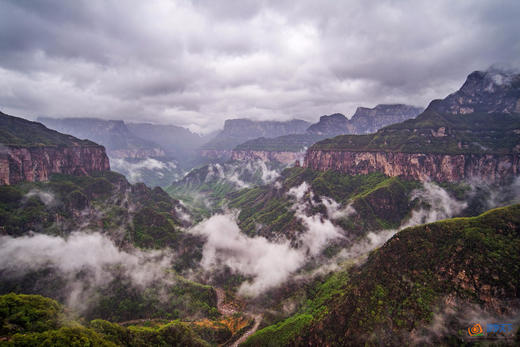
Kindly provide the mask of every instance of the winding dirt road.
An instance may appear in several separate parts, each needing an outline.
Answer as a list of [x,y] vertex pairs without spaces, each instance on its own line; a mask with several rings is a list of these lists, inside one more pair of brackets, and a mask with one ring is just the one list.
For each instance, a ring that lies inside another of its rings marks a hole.
[[262,315],[258,314],[260,315],[254,315],[253,317],[255,321],[255,322],[252,328],[244,333],[240,338],[231,345],[231,347],[237,347],[241,344],[247,340],[247,338],[257,331],[262,319]]
[[[226,293],[223,289],[214,287],[216,292],[217,298],[217,307],[219,311],[222,315],[226,316],[233,315],[239,311],[231,304],[225,302],[226,297]],[[249,313],[244,312],[244,314],[254,319],[254,325],[241,336],[241,337],[229,346],[234,347],[238,347],[242,343],[246,341],[249,336],[256,332],[261,322],[262,318],[261,314],[254,315]]]

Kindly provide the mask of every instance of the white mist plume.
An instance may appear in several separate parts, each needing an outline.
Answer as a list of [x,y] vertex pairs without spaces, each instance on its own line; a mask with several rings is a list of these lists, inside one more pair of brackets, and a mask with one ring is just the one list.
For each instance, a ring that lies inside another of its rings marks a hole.
[[327,211],[327,215],[329,219],[336,220],[344,218],[347,218],[356,213],[355,209],[349,204],[342,209],[340,204],[332,199],[327,197],[322,197],[321,200]]
[[422,189],[415,190],[411,196],[411,200],[418,199],[422,203],[428,205],[428,208],[421,207],[419,210],[414,210],[409,220],[401,228],[422,224],[429,223],[440,220],[450,218],[462,212],[467,207],[467,203],[459,201],[453,198],[447,191],[435,184],[430,182],[425,182]]
[[[160,161],[156,159],[152,158],[147,158],[140,161],[134,162],[129,161],[121,158],[111,158],[110,161],[113,170],[120,172],[126,176],[131,183],[135,183],[142,179],[143,173],[144,170],[148,170],[153,171],[160,177],[164,177],[165,171],[169,171],[177,169],[177,164],[173,161]],[[172,181],[180,177],[177,173],[172,176]]]
[[305,257],[302,252],[291,248],[288,241],[276,243],[268,241],[265,237],[248,237],[241,232],[233,215],[215,215],[199,224],[190,231],[193,233],[206,236],[207,240],[204,246],[201,264],[204,269],[210,270],[218,266],[225,265],[234,271],[253,277],[252,282],[244,282],[238,291],[242,294],[253,296],[278,285],[284,281],[303,264]]
[[319,254],[331,240],[344,237],[341,232],[341,229],[333,224],[330,220],[324,219],[319,215],[307,216],[302,213],[297,213],[297,217],[301,219],[306,230],[300,237],[300,239],[304,247],[308,251],[310,255],[315,256]]
[[[176,214],[178,215],[181,220],[186,222],[191,223],[192,221],[192,220],[191,216],[187,213],[186,213],[184,209],[179,206],[176,206],[175,209]],[[186,208],[185,204],[181,201],[178,202],[182,205],[182,206]]]
[[[314,195],[308,184],[304,181],[298,186],[292,188],[286,193],[290,196],[294,197],[295,201],[293,208],[295,211],[295,216],[302,221],[302,223],[306,230],[300,237],[301,242],[311,256],[317,256],[331,240],[344,237],[341,229],[333,224],[330,220],[319,214],[308,216],[304,211],[317,204],[314,201]],[[346,216],[344,211],[340,207],[338,203],[329,198],[322,198],[322,202],[327,201],[323,204],[327,207],[327,213],[336,217]],[[309,193],[309,198],[307,201],[304,197]]]
[[29,198],[36,196],[47,206],[52,206],[56,204],[55,196],[52,193],[44,191],[37,189],[31,189],[24,197],[28,199]]
[[304,181],[298,186],[293,187],[286,193],[290,196],[293,196],[296,200],[297,203],[304,203],[303,199],[305,195],[309,190],[310,186]]
[[[8,236],[0,236],[0,270],[18,276],[24,273],[49,267],[56,269],[67,278],[70,294],[68,300],[70,306],[81,309],[85,298],[89,298],[92,294],[89,288],[102,286],[113,280],[114,276],[111,270],[115,266],[129,278],[134,285],[143,287],[155,280],[164,280],[165,271],[171,262],[171,255],[158,251],[151,251],[147,252],[136,250],[131,253],[120,250],[110,239],[99,233],[92,233],[74,232],[66,239],[61,237],[39,234],[15,238]],[[77,274],[88,270],[88,277],[83,281],[78,279]]]
[[239,188],[246,188],[251,186],[251,184],[255,184],[257,180],[262,184],[269,184],[276,180],[280,174],[278,170],[268,168],[266,163],[261,160],[257,160],[253,161],[221,164],[208,164],[208,173],[205,179],[205,182],[209,182],[216,179],[216,180],[225,181],[232,183]]

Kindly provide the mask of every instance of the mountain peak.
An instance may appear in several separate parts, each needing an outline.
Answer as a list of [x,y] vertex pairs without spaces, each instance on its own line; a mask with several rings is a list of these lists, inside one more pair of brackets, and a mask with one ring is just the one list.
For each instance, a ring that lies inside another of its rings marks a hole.
[[492,67],[485,71],[475,71],[468,75],[466,80],[460,89],[456,92],[451,94],[442,100],[435,100],[431,102],[428,108],[433,109],[441,113],[447,113],[463,115],[475,112],[496,113],[520,113],[520,73],[512,69],[505,69]]

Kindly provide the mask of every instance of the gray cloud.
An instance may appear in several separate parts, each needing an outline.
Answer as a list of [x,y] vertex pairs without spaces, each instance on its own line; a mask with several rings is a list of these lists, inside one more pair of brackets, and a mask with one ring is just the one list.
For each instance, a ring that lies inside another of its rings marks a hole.
[[225,118],[286,119],[297,117],[315,121],[320,115],[341,112],[350,116],[358,105],[373,106],[378,103],[401,102],[425,106],[431,99],[445,96],[460,86],[469,72],[500,62],[516,65],[520,63],[520,43],[516,35],[520,30],[520,4],[516,1],[387,1],[299,2],[277,1],[140,1],[64,1],[50,0],[34,2],[5,0],[0,6],[0,109],[17,115],[87,116],[179,124],[197,130],[213,130],[221,126]]

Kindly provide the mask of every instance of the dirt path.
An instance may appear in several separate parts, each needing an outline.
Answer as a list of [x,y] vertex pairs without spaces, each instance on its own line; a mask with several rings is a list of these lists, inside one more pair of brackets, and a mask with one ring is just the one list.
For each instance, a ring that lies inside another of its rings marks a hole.
[[224,290],[220,288],[215,288],[215,289],[217,297],[217,308],[220,313],[225,316],[233,315],[233,314],[238,312],[232,304],[228,303],[227,304],[225,300],[226,298],[226,294]]
[[[218,288],[214,287],[216,292],[217,298],[217,307],[219,311],[222,315],[227,316],[232,315],[239,312],[236,308],[232,303],[226,303],[226,293],[222,288]],[[255,320],[253,326],[243,334],[240,338],[230,345],[232,347],[238,347],[242,343],[246,341],[249,336],[256,332],[260,324],[262,319],[262,314],[255,315],[245,312],[242,313]]]
[[247,338],[257,331],[262,319],[262,315],[256,315],[252,317],[254,318],[255,322],[252,328],[244,333],[240,338],[231,345],[231,347],[237,347],[241,344],[247,340]]

